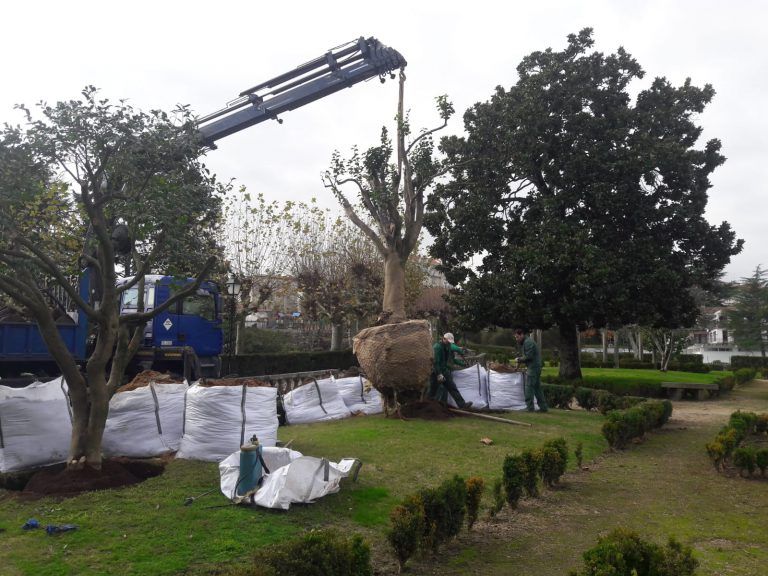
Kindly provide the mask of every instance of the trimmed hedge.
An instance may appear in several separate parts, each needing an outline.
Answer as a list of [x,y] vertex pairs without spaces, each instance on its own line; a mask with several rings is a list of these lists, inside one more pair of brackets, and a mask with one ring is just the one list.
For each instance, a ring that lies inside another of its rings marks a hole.
[[256,553],[254,561],[255,570],[246,573],[262,576],[303,576],[309,574],[320,576],[371,576],[373,572],[369,547],[358,534],[349,538],[333,530],[319,530],[310,532],[301,537],[270,546]]
[[672,413],[672,403],[667,400],[659,401],[654,400],[643,402],[625,410],[613,410],[606,414],[607,421],[603,424],[602,433],[612,448],[621,449],[627,446],[630,441],[636,438],[641,438],[649,430],[663,426],[668,420]]
[[736,355],[731,357],[730,362],[732,370],[736,370],[740,368],[759,368],[766,367],[768,360],[764,361],[762,356],[740,356]]
[[618,528],[605,537],[599,538],[597,545],[583,554],[584,568],[579,571],[571,571],[568,576],[616,576],[632,574],[636,576],[693,576],[699,562],[694,558],[690,547],[682,545],[672,537],[664,547],[651,542],[643,540],[638,534],[629,530]]
[[570,409],[570,404],[574,396],[575,387],[571,385],[552,384],[542,383],[542,390],[548,406],[552,408]]
[[730,460],[743,477],[745,472],[749,477],[759,468],[763,477],[768,466],[768,448],[759,448],[752,446],[741,446],[744,441],[751,436],[764,437],[768,431],[768,413],[758,414],[751,412],[737,411],[731,414],[728,424],[722,428],[713,441],[705,445],[708,455],[718,471],[722,470],[724,464]]
[[[359,365],[356,357],[350,349],[341,351],[323,351],[278,353],[241,355],[232,357],[232,366],[228,373],[234,373],[243,376],[252,376],[336,369],[343,370]],[[228,359],[224,356],[223,363],[226,371]]]

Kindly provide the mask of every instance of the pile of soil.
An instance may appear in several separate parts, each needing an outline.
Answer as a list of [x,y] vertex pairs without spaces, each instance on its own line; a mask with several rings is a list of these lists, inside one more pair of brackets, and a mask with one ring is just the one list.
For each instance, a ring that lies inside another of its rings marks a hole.
[[248,387],[272,387],[271,383],[251,377],[242,377],[238,378],[207,379],[199,383],[200,386],[210,387],[213,386],[242,386],[244,385]]
[[488,364],[488,369],[500,373],[515,373],[522,372],[525,370],[521,367],[519,367],[509,364],[505,364],[492,362]]
[[143,371],[136,375],[132,381],[118,388],[116,392],[125,392],[148,386],[150,383],[161,384],[174,384],[183,383],[183,379],[176,378],[170,375],[150,370]]
[[405,404],[400,409],[400,416],[407,418],[418,418],[426,420],[443,420],[455,417],[457,415],[449,411],[448,407],[438,402],[430,400],[421,400]]
[[103,460],[100,471],[87,466],[80,470],[68,470],[64,464],[44,468],[33,474],[22,492],[24,496],[32,497],[53,496],[72,496],[93,490],[104,490],[137,484],[148,478],[162,474],[164,465],[160,462],[142,461],[128,461],[128,459]]

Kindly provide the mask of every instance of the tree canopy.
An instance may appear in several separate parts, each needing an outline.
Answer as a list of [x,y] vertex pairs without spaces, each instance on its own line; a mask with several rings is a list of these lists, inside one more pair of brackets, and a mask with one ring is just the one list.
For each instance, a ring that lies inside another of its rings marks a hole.
[[427,205],[426,227],[435,238],[432,254],[442,260],[448,281],[458,286],[453,301],[462,322],[475,328],[488,325],[544,327],[559,326],[562,376],[579,377],[577,328],[638,324],[673,327],[692,324],[698,310],[691,291],[694,286],[709,287],[742,244],[726,222],[712,227],[704,217],[711,172],[725,161],[716,138],[696,148],[702,129],[695,120],[715,94],[710,84],[700,89],[687,80],[677,88],[664,78],[657,78],[633,100],[629,84],[644,77],[643,69],[622,47],[609,56],[594,50],[591,28],[569,36],[566,49],[537,51],[525,57],[517,68],[518,80],[508,91],[499,86],[488,101],[476,104],[464,114],[466,137],[443,138],[441,146],[453,168],[451,182],[436,188]]
[[[140,112],[123,102],[115,104],[99,97],[95,87],[86,87],[81,98],[51,105],[41,103],[37,115],[28,110],[26,127],[6,126],[0,133],[0,290],[36,320],[47,346],[66,379],[72,401],[74,421],[70,458],[98,467],[101,461],[101,440],[110,397],[120,384],[125,366],[142,341],[146,321],[195,289],[213,266],[219,251],[216,238],[222,196],[226,191],[199,161],[203,149],[190,113],[184,108],[171,115],[160,111]],[[64,344],[54,322],[56,303],[49,298],[52,286],[64,292],[88,318],[97,338],[84,375]],[[195,276],[196,280],[154,311],[143,311],[143,277],[150,272]],[[120,294],[138,284],[140,307],[137,314],[120,315]],[[78,272],[87,267],[94,292],[86,299],[78,292]],[[117,288],[117,275],[129,271],[134,279]]]
[[[434,153],[433,134],[447,126],[447,122],[455,110],[445,95],[436,98],[437,110],[442,122],[439,126],[421,132],[411,140],[411,128],[404,107],[404,93],[405,75],[401,69],[399,79],[399,93],[396,134],[393,142],[386,127],[382,129],[379,146],[369,148],[363,155],[355,146],[350,157],[345,159],[336,151],[333,156],[332,165],[323,176],[324,185],[333,192],[350,220],[366,235],[384,259],[384,288],[382,318],[394,323],[406,320],[406,264],[410,255],[418,245],[424,217],[425,193],[448,168]],[[359,206],[348,199],[347,187],[358,195]]]
[[732,332],[732,336],[740,348],[749,350],[760,349],[764,364],[768,345],[768,273],[759,266],[757,266],[752,276],[742,279],[734,294],[734,306],[728,314],[728,325]]

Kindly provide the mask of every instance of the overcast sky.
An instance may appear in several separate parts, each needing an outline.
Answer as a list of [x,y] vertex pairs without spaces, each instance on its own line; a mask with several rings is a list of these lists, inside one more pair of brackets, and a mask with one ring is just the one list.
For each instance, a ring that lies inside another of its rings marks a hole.
[[[726,280],[750,275],[758,263],[768,267],[768,193],[768,117],[764,105],[768,88],[768,50],[765,45],[768,3],[755,0],[628,1],[515,1],[393,0],[377,2],[294,1],[288,2],[165,0],[120,2],[80,0],[60,1],[29,0],[4,3],[0,11],[3,86],[0,92],[0,122],[19,122],[13,105],[77,98],[84,85],[93,84],[109,99],[127,98],[135,107],[171,109],[177,104],[188,104],[200,116],[217,110],[243,90],[322,55],[326,50],[361,36],[372,36],[401,52],[408,61],[406,99],[414,129],[438,124],[433,97],[447,93],[458,111],[449,128],[460,134],[462,113],[475,102],[488,100],[496,85],[508,87],[516,82],[515,68],[525,54],[549,47],[562,50],[568,34],[593,26],[597,49],[608,53],[623,45],[647,72],[641,88],[660,75],[679,85],[689,76],[695,85],[712,84],[718,94],[700,119],[705,139],[721,138],[727,162],[715,173],[706,217],[714,224],[727,219],[747,244],[726,270]],[[307,200],[315,195],[324,205],[334,206],[330,193],[321,186],[320,176],[335,149],[345,152],[354,144],[366,147],[376,144],[381,124],[390,124],[396,110],[397,82],[372,80],[286,114],[282,125],[270,121],[221,140],[205,162],[222,179],[234,178],[253,193],[263,192],[269,199]]]

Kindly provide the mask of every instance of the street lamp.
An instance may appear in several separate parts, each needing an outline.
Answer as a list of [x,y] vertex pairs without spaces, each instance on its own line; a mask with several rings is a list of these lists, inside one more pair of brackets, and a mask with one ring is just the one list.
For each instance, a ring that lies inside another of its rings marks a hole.
[[241,285],[238,279],[234,274],[230,273],[227,278],[226,285],[226,289],[227,293],[230,298],[229,336],[228,355],[228,372],[231,372],[232,358],[234,353],[235,339],[234,337],[235,333],[236,299],[239,294],[241,289]]

